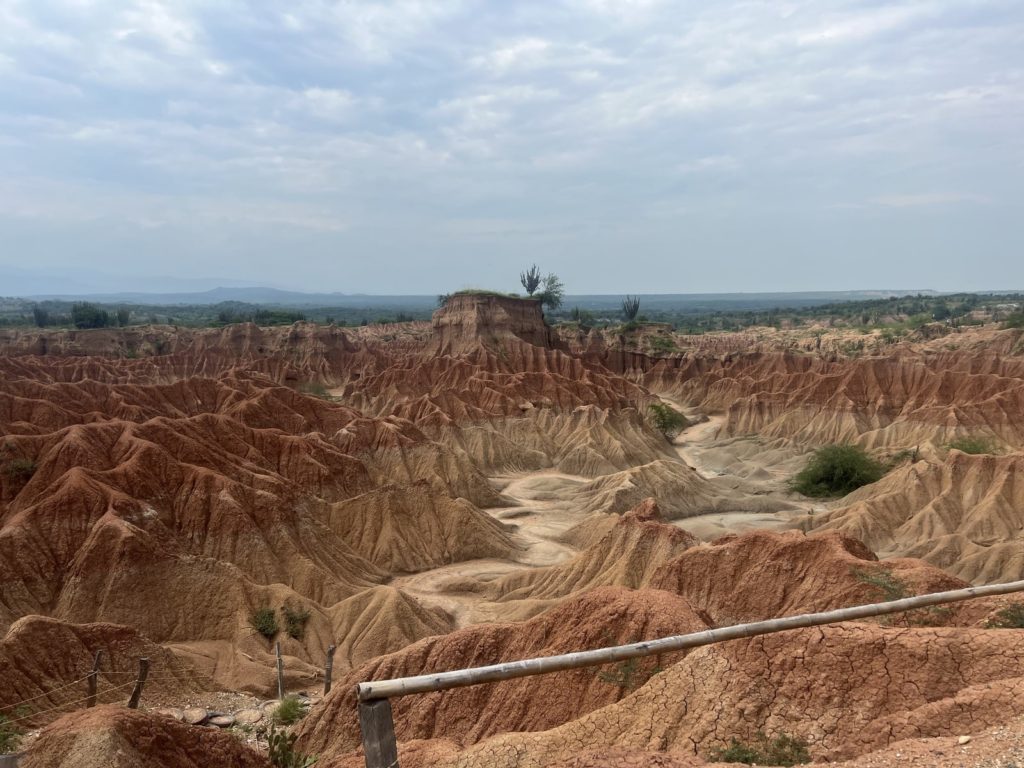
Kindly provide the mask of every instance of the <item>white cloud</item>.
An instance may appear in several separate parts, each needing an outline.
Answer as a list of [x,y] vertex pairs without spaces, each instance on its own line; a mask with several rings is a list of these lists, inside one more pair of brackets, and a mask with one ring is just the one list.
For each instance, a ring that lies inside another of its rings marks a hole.
[[[508,241],[554,235],[547,222],[556,214],[567,232],[626,232],[630,221],[656,214],[664,242],[674,242],[673,217],[729,211],[730,216],[798,218],[811,210],[854,216],[876,208],[972,211],[1013,208],[1024,157],[1024,50],[1024,10],[1007,1],[903,0],[871,5],[849,0],[686,2],[682,0],[575,0],[505,4],[441,0],[296,0],[282,8],[241,0],[226,5],[195,0],[0,0],[0,156],[7,183],[25,190],[17,211],[45,217],[49,195],[28,179],[45,179],[63,189],[59,211],[71,222],[77,194],[85,211],[112,218],[122,205],[126,220],[170,230],[188,226],[188,217],[167,215],[177,201],[222,212],[207,222],[224,232],[261,217],[298,232],[338,234],[335,211],[343,211],[347,234],[379,226],[361,242],[441,221],[462,223],[436,237],[497,232]],[[615,238],[594,237],[601,249]]]
[[873,198],[869,201],[875,205],[892,208],[903,208],[937,206],[967,203],[979,204],[989,202],[984,196],[962,193],[938,192],[928,192],[924,193],[883,195]]

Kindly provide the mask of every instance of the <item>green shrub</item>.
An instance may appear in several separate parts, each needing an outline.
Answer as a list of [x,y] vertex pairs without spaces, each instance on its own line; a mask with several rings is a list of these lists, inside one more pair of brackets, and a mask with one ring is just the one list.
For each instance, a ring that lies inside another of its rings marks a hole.
[[1002,329],[1024,329],[1024,311],[1018,311],[1008,315],[1002,325]]
[[35,473],[37,466],[35,462],[30,459],[24,458],[13,458],[3,462],[1,471],[13,481],[27,483]]
[[22,733],[6,716],[0,714],[0,754],[7,754],[15,752],[20,744]]
[[816,451],[806,466],[794,478],[791,485],[792,489],[806,496],[817,497],[842,496],[860,487],[878,481],[885,473],[884,467],[859,447],[847,444],[826,446]]
[[274,712],[273,717],[274,722],[281,725],[291,725],[303,718],[307,714],[308,705],[302,700],[295,696],[286,696],[280,703]]
[[112,322],[109,312],[98,305],[87,302],[77,302],[72,305],[71,312],[71,319],[76,328],[80,329],[101,328],[110,326]]
[[689,424],[684,416],[669,405],[662,403],[654,403],[649,406],[649,413],[654,426],[669,440],[673,439]]
[[330,399],[330,395],[327,389],[322,383],[316,382],[305,382],[307,383],[300,384],[298,388],[300,392],[324,399]]
[[958,450],[964,453],[975,455],[994,453],[994,445],[990,439],[979,437],[963,437],[950,441],[947,445],[948,448]]
[[638,658],[632,658],[619,663],[610,671],[602,671],[598,673],[598,679],[606,683],[618,686],[628,691],[632,691],[645,684],[652,677],[663,670],[656,665],[648,669],[641,668]]
[[277,621],[276,615],[273,609],[265,607],[253,611],[250,615],[250,625],[255,631],[269,640],[273,638],[278,633],[280,628]]
[[1008,606],[997,611],[994,617],[987,622],[986,627],[991,628],[1001,628],[1024,629],[1024,603],[1014,602]]
[[664,336],[652,336],[649,341],[652,351],[658,353],[670,353],[677,350],[676,344],[672,338]]
[[727,762],[766,766],[791,766],[808,763],[811,759],[807,749],[807,743],[800,739],[783,733],[770,740],[764,733],[759,731],[753,744],[746,744],[734,738],[728,747],[714,749],[711,754],[711,760],[718,762]]
[[852,568],[852,573],[859,582],[868,586],[876,591],[880,600],[886,602],[902,599],[910,596],[907,586],[903,581],[893,574],[890,569],[883,567],[870,570]]
[[275,768],[310,768],[316,763],[318,758],[311,756],[306,756],[295,752],[294,745],[298,735],[278,731],[272,724],[268,736],[268,754],[271,762]]
[[304,634],[305,626],[310,616],[310,612],[302,608],[292,608],[286,605],[281,609],[284,619],[285,632],[292,638],[301,640]]
[[639,296],[628,296],[627,294],[621,305],[621,309],[624,319],[631,322],[636,320],[640,306],[640,300]]

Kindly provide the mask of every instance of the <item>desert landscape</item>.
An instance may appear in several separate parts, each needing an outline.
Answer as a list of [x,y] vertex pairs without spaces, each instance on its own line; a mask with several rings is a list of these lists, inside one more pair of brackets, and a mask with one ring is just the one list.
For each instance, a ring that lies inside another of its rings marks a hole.
[[[853,352],[847,331],[760,328],[689,336],[652,323],[631,328],[549,324],[535,299],[473,291],[449,295],[430,321],[348,328],[310,323],[194,329],[155,325],[88,330],[0,329],[0,712],[21,735],[24,766],[265,766],[270,725],[296,736],[292,750],[323,768],[363,765],[354,685],[364,682],[578,651],[975,585],[1013,581],[1024,577],[1024,331],[993,322],[958,329],[937,323],[895,340],[867,334]],[[1011,620],[1023,605],[1011,596],[725,643],[648,659],[394,699],[394,719],[402,766],[700,766],[744,757],[738,749],[788,740],[790,759],[849,765],[1006,765],[1024,750],[1024,630]],[[885,468],[882,477],[838,498],[803,495],[791,483],[819,448],[856,445]],[[277,719],[277,643],[282,649],[286,703],[300,710],[292,725]],[[142,656],[151,668],[138,711],[124,709]],[[98,651],[98,707],[85,708],[85,681]],[[322,696],[327,647],[334,646],[332,689]],[[671,336],[672,351],[652,351],[651,335]],[[656,418],[666,412],[678,418],[671,429]]]

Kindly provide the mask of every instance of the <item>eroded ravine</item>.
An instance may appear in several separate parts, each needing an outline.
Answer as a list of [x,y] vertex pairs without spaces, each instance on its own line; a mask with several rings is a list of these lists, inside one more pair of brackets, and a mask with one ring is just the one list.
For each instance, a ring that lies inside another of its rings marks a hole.
[[[508,604],[490,601],[488,585],[516,571],[560,564],[572,558],[579,550],[562,540],[565,534],[589,515],[576,497],[581,487],[595,479],[547,470],[493,476],[490,480],[510,505],[484,510],[513,530],[513,540],[522,549],[515,560],[491,559],[468,560],[393,579],[391,583],[428,605],[447,611],[459,626],[483,622],[507,620]],[[786,482],[804,461],[805,451],[782,441],[767,442],[757,438],[719,438],[723,417],[719,415],[704,416],[690,409],[685,413],[693,423],[672,442],[680,461],[689,466],[724,494],[735,500],[733,511],[710,513],[674,521],[706,542],[728,533],[756,529],[784,530],[798,527],[799,519],[821,508],[819,504],[798,498],[787,490]],[[762,512],[767,497],[779,511]],[[742,509],[749,500],[749,512]]]

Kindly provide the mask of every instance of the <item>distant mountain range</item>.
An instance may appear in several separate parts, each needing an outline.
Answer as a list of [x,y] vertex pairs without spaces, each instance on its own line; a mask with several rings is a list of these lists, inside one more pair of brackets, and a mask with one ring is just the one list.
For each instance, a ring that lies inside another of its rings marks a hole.
[[[90,301],[99,303],[152,306],[209,305],[231,302],[293,308],[313,307],[388,308],[422,309],[436,305],[436,295],[383,295],[331,293],[308,293],[256,286],[220,286],[209,290],[172,292],[60,293],[40,293],[21,297],[31,301]],[[867,300],[912,294],[939,295],[935,290],[863,290],[856,291],[677,294],[643,294],[643,302],[646,309],[737,310],[747,309],[796,308],[839,302]],[[601,295],[567,295],[564,305],[594,311],[617,310],[624,296],[620,294]],[[8,293],[1,287],[0,294]]]

